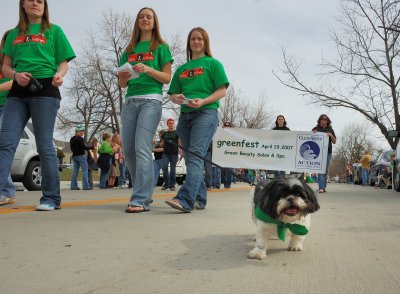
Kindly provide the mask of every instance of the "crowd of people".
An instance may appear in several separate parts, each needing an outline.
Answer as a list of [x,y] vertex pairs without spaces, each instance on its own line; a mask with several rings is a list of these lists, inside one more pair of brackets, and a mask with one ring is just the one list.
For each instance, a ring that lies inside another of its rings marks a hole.
[[[177,68],[171,79],[172,56],[169,47],[161,36],[159,20],[153,8],[145,7],[138,11],[128,46],[122,50],[119,66],[128,65],[136,74],[132,75],[131,71],[118,71],[119,86],[127,90],[121,113],[121,135],[104,133],[100,147],[95,139],[87,146],[83,139],[85,127],[80,125],[76,126],[74,135],[70,141],[74,169],[70,189],[76,190],[80,189],[77,182],[78,172],[82,169],[82,190],[93,189],[92,171],[100,167],[100,188],[104,189],[116,186],[116,178],[122,186],[127,169],[132,185],[131,197],[125,211],[129,213],[142,213],[151,209],[153,191],[161,168],[163,172],[164,182],[162,189],[175,191],[175,168],[179,157],[183,156],[187,167],[186,179],[173,198],[165,200],[166,205],[183,212],[190,212],[194,209],[204,209],[207,204],[207,192],[211,187],[219,188],[223,182],[225,188],[230,188],[239,171],[225,166],[222,170],[203,163],[203,157],[210,158],[211,142],[218,125],[218,109],[229,85],[229,81],[223,66],[211,53],[210,39],[207,31],[200,27],[193,28],[187,36],[186,49],[187,62]],[[61,204],[60,185],[56,155],[53,145],[53,134],[55,122],[61,99],[59,88],[68,69],[68,62],[75,58],[75,54],[60,26],[50,23],[48,4],[46,0],[35,1],[19,0],[19,24],[3,37],[1,52],[2,70],[0,78],[3,93],[0,97],[0,114],[3,118],[0,129],[0,178],[1,204],[14,203],[14,191],[10,187],[10,170],[15,151],[26,123],[31,117],[41,163],[43,195],[36,209],[46,211],[59,209]],[[168,94],[172,102],[181,106],[177,126],[172,118],[167,120],[167,129],[159,132],[159,141],[154,143],[154,137],[162,116],[163,86],[170,83]],[[319,117],[314,132],[325,132],[329,137],[328,168],[336,138],[329,117],[324,114]],[[326,174],[318,174],[319,193],[326,192]],[[279,115],[274,130],[288,130],[284,116]],[[251,170],[240,170],[240,177],[253,181],[257,175]],[[222,127],[234,127],[230,122],[225,122]],[[283,176],[284,172],[276,170],[276,176]],[[259,177],[265,177],[265,172],[259,173]],[[203,170],[206,174],[204,181]]]

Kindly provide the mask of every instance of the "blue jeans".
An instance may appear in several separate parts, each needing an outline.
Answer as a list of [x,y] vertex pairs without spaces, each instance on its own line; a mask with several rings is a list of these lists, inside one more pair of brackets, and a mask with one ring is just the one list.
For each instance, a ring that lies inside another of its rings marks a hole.
[[[212,186],[213,179],[212,170],[212,165],[209,163],[205,161],[204,163],[205,179],[206,188],[211,188]],[[206,154],[206,158],[211,161],[212,159],[212,152],[207,152]]]
[[274,177],[277,178],[279,177],[284,178],[285,176],[285,171],[274,171],[273,174],[274,172]]
[[123,161],[119,163],[119,167],[120,175],[118,178],[118,186],[120,186],[120,187],[124,185],[125,183],[126,176],[125,178],[126,170],[126,164],[124,159]]
[[213,166],[212,169],[212,186],[219,189],[221,184],[221,169]]
[[[178,160],[178,154],[165,154],[164,152],[163,157],[163,168],[162,166],[164,181],[164,186],[170,188],[174,187],[176,183],[176,167]],[[168,172],[168,164],[170,167],[170,172]]]
[[102,190],[103,189],[108,187],[108,180],[110,176],[112,168],[112,158],[109,159],[109,164],[110,168],[106,171],[102,169],[100,169],[100,182],[99,186]]
[[[2,187],[0,190],[0,196],[12,197],[16,195],[15,194],[16,190],[10,174],[10,172],[9,172],[5,186],[0,186]],[[2,119],[5,106],[1,105],[0,108],[0,128],[1,130]]]
[[369,169],[365,168],[362,168],[361,171],[362,185],[366,185],[368,184],[369,174]]
[[[177,127],[177,131],[183,147],[200,156],[205,157],[207,152],[208,147],[217,128],[218,120],[217,110],[207,109],[186,113],[181,113]],[[204,164],[203,160],[183,150],[183,155],[185,159],[187,170],[186,180],[179,190],[175,197],[185,209],[192,210],[196,201],[201,208],[205,208],[207,201],[207,191],[203,175]]]
[[229,188],[231,187],[233,171],[235,169],[231,168],[223,168],[221,174],[223,184],[224,182],[224,186],[225,188]]
[[162,112],[161,101],[150,99],[127,99],[123,106],[121,116],[122,129],[121,136],[123,144],[123,152],[125,156],[127,166],[132,178],[133,184],[132,194],[130,200],[130,205],[141,206],[146,209],[150,209],[149,204],[150,204],[154,186],[153,175],[154,177],[152,153],[152,141],[158,125],[160,121]]
[[75,190],[79,189],[77,181],[79,170],[81,167],[82,171],[82,185],[84,190],[85,190],[89,189],[88,170],[88,166],[87,159],[85,155],[81,155],[77,156],[72,156],[73,164],[73,173],[71,179],[71,184],[70,186],[71,190]]
[[153,168],[154,172],[153,181],[154,182],[153,186],[156,187],[158,182],[158,180],[160,173],[161,168],[162,170],[163,164],[163,158],[159,159],[157,159],[153,160]]
[[7,103],[4,110],[3,119],[0,131],[0,164],[2,168],[0,170],[0,187],[5,187],[16,149],[25,126],[29,119],[32,118],[32,123],[35,135],[36,143],[40,159],[42,179],[41,183],[42,195],[39,203],[54,205],[57,207],[61,205],[60,184],[57,159],[53,141],[53,134],[57,112],[60,105],[60,99],[48,97],[20,98],[11,97],[7,99]]
[[327,182],[327,175],[329,167],[330,162],[332,157],[332,154],[330,153],[328,153],[327,156],[326,173],[323,174],[321,173],[318,174],[318,183],[319,189],[321,189],[326,190]]

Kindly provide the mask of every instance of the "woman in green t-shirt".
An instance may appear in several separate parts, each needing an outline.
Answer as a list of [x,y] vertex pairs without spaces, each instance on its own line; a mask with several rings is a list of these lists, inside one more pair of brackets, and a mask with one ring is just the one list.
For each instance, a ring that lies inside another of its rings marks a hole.
[[[219,106],[219,100],[225,96],[229,82],[221,63],[212,57],[209,39],[207,32],[202,28],[197,27],[191,30],[188,36],[187,43],[187,63],[179,67],[174,74],[168,93],[170,94],[173,102],[181,105],[181,113],[177,127],[178,134],[184,149],[183,153],[187,167],[186,181],[182,186],[175,197],[166,201],[167,204],[176,209],[186,212],[190,212],[193,208],[204,209],[207,202],[207,191],[203,176],[203,160],[191,154],[194,153],[204,158],[209,145],[218,125],[218,117],[217,110]],[[188,149],[191,153],[184,151]]]
[[153,9],[145,7],[138,12],[134,26],[130,42],[121,57],[120,65],[129,64],[139,77],[131,78],[130,72],[120,72],[118,75],[120,87],[128,87],[121,115],[122,130],[121,134],[123,151],[125,155],[127,167],[134,182],[132,193],[126,212],[131,213],[138,213],[150,210],[150,206],[153,189],[153,174],[152,141],[161,118],[162,106],[162,85],[170,82],[171,74],[171,65],[173,60],[168,46],[161,37],[157,15]]
[[4,187],[20,137],[27,122],[31,117],[34,130],[37,147],[40,159],[42,180],[41,185],[43,194],[36,209],[48,211],[60,208],[61,200],[57,158],[53,142],[53,134],[55,122],[60,103],[61,96],[58,88],[63,84],[63,78],[68,69],[68,62],[76,57],[71,46],[60,27],[50,23],[48,5],[46,0],[31,1],[27,0],[19,0],[19,21],[17,27],[9,32],[2,52],[4,56],[3,72],[6,77],[13,79],[12,87],[8,94],[0,134],[0,160],[2,167],[0,171],[0,188]]

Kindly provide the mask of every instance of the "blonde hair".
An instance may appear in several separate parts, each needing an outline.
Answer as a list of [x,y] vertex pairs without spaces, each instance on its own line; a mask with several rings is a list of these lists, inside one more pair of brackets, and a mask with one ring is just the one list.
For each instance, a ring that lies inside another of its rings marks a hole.
[[[19,21],[17,25],[18,31],[19,31],[19,35],[25,34],[29,32],[29,25],[30,23],[27,14],[23,5],[25,1],[26,0],[20,0],[19,3]],[[45,30],[50,28],[51,27],[49,19],[49,12],[48,7],[47,0],[43,0],[44,2],[44,12],[42,16],[41,29],[40,33],[44,33]]]
[[199,27],[195,27],[189,32],[187,40],[186,52],[187,54],[187,61],[191,60],[193,56],[192,49],[191,51],[190,44],[190,39],[192,34],[196,31],[200,33],[202,35],[204,43],[205,52],[204,52],[206,56],[212,57],[212,55],[210,47],[209,35],[208,34],[203,28]]
[[150,46],[149,51],[151,52],[155,50],[160,44],[167,44],[161,36],[159,27],[159,23],[157,15],[153,8],[145,7],[141,9],[140,9],[137,15],[134,25],[132,34],[131,39],[125,50],[125,52],[129,53],[133,52],[134,49],[139,42],[141,33],[139,26],[139,20],[141,12],[146,9],[151,11],[153,13],[154,25],[154,26],[152,30],[152,34]]

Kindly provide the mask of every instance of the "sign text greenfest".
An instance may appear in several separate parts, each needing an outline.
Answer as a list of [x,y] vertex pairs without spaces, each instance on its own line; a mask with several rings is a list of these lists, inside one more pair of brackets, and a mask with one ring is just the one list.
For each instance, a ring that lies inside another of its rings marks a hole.
[[212,160],[223,167],[257,169],[289,171],[297,172],[318,173],[326,173],[326,162],[329,139],[326,133],[318,133],[299,131],[286,131],[234,128],[218,128],[213,140]]

